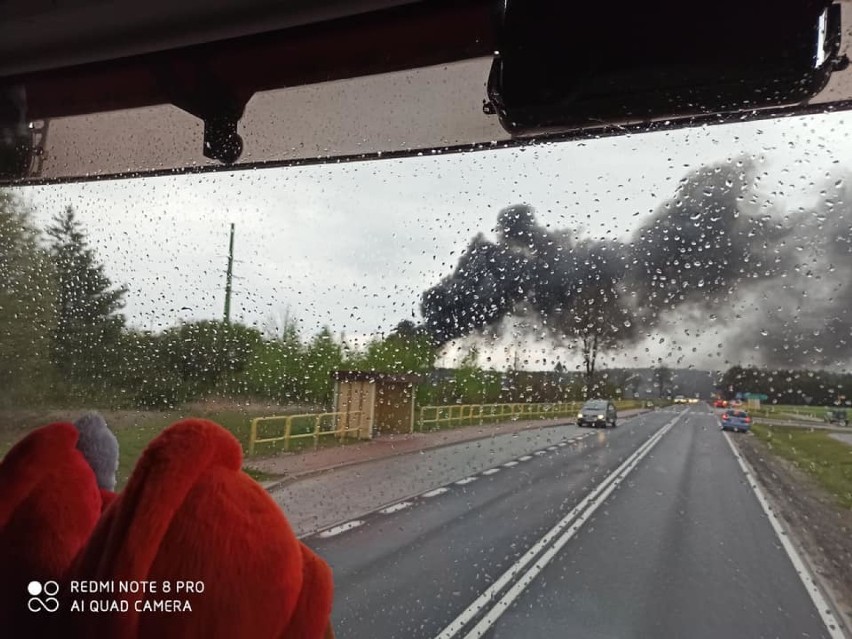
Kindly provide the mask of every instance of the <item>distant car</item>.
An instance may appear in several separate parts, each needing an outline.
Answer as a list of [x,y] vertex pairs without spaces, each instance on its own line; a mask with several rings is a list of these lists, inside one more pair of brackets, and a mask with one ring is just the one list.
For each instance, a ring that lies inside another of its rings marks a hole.
[[596,427],[602,426],[606,427],[610,426],[614,428],[617,426],[617,410],[613,403],[607,400],[590,400],[585,403],[580,410],[577,416],[577,425],[581,427],[587,426]]
[[713,406],[716,408],[727,408],[729,403],[725,400],[721,399],[718,399],[714,401]]
[[831,409],[824,412],[824,421],[827,423],[832,424],[836,423],[842,426],[847,426],[848,422],[847,411],[842,409]]
[[740,432],[745,432],[749,430],[751,426],[751,419],[749,415],[746,411],[729,409],[724,412],[721,417],[721,429],[724,431],[730,430]]
[[674,399],[674,403],[677,404],[682,404],[687,402],[683,395],[677,395]]

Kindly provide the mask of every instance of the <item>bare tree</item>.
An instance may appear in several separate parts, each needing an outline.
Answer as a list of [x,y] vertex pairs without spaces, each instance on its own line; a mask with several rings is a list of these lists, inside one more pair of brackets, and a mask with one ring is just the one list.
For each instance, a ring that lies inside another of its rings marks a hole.
[[628,317],[628,312],[619,303],[616,293],[612,292],[608,295],[589,296],[574,307],[567,334],[576,338],[579,344],[583,363],[585,390],[587,397],[594,390],[596,381],[595,375],[598,356],[601,351],[611,350],[618,345],[622,332],[620,328]]
[[269,312],[264,319],[261,330],[265,337],[286,342],[298,335],[298,322],[289,305],[283,305]]
[[666,390],[669,386],[672,380],[672,373],[671,369],[661,363],[654,369],[654,381],[655,385],[658,390],[658,397],[663,398]]

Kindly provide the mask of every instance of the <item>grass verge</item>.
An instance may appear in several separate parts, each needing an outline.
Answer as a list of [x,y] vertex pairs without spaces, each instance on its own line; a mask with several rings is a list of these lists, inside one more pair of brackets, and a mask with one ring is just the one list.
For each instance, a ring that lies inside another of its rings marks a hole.
[[790,461],[802,470],[808,473],[844,507],[852,509],[852,446],[832,438],[828,432],[794,427],[782,427],[756,423],[751,429],[754,435],[766,443],[775,454]]
[[742,406],[753,415],[770,418],[785,419],[794,419],[799,416],[804,421],[811,419],[815,419],[822,420],[828,411],[839,410],[847,410],[852,417],[852,409],[845,406],[818,406],[765,404],[758,408],[750,408]]
[[[198,417],[214,421],[229,430],[239,441],[247,457],[251,417],[268,415],[271,411],[262,408],[255,410],[205,410],[197,408],[169,411],[125,411],[119,412],[101,411],[119,441],[119,466],[117,476],[117,483],[119,490],[124,487],[139,457],[150,442],[164,429],[175,422],[188,417]],[[21,425],[0,429],[0,458],[33,428],[55,421],[75,420],[83,411],[56,411],[28,420]],[[283,444],[258,445],[256,453],[260,455],[268,455],[283,449]],[[293,440],[291,450],[313,448],[313,438]],[[276,478],[253,470],[248,474],[259,481]],[[320,446],[328,444],[321,439]]]

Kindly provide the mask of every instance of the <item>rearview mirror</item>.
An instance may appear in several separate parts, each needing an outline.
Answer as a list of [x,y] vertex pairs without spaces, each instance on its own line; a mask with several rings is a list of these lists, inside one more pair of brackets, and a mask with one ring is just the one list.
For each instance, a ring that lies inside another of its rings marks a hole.
[[840,7],[823,0],[721,0],[702,4],[699,11],[685,9],[682,0],[658,0],[654,2],[611,0],[605,4],[553,2],[549,0],[507,0],[500,17],[497,49],[488,84],[490,104],[507,130],[516,135],[577,129],[600,123],[621,124],[713,114],[743,112],[805,102],[824,89],[833,70],[843,64],[840,58]]

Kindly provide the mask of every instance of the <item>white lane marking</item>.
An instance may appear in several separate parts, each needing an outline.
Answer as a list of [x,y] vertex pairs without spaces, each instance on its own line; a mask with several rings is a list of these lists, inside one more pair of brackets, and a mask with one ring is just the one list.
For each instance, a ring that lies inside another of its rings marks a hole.
[[379,513],[384,514],[391,514],[405,509],[413,505],[413,502],[407,501],[404,501],[397,503],[380,510]]
[[460,485],[464,485],[473,482],[477,480],[477,476],[472,476],[456,481],[455,484]]
[[[465,638],[481,637],[488,629],[531,582],[612,492],[679,419],[678,415],[655,432],[614,471],[608,476],[508,569],[469,606],[437,635],[436,639],[452,639],[469,623],[488,606],[492,605],[489,611]],[[498,595],[548,546],[552,546],[515,584],[504,596],[497,600]],[[565,531],[575,521],[574,525]]]
[[428,498],[440,495],[445,493],[449,491],[449,489],[445,487],[440,487],[422,494],[422,497]]
[[557,446],[555,445],[554,445],[547,447],[547,449],[545,450],[552,451],[553,451],[557,449]]
[[562,447],[566,446],[566,442],[565,441],[557,443],[557,446]]
[[527,461],[531,459],[532,459],[532,455],[525,455],[523,456],[518,458],[518,461],[523,462]]
[[545,455],[547,451],[543,450],[537,450],[539,451],[535,451],[533,454],[537,456]]
[[500,472],[500,468],[492,468],[482,472],[482,475],[489,476],[487,475],[492,475],[497,473]]
[[319,538],[330,538],[363,525],[364,521],[362,520],[352,520],[319,533]]
[[518,465],[519,462],[517,461],[512,460],[512,461],[507,462],[502,466],[509,468],[514,467],[512,466]]
[[746,477],[781,544],[787,554],[827,629],[832,639],[843,639],[844,635],[832,613],[832,609],[823,595],[814,577],[792,543],[783,523],[773,511],[750,466],[735,447],[729,434],[722,433]]

